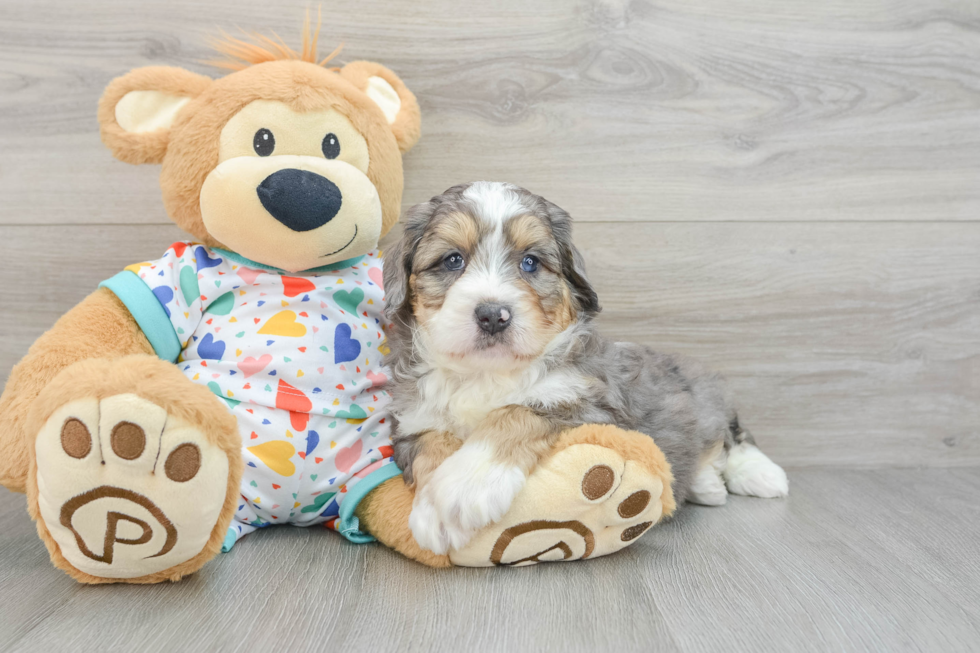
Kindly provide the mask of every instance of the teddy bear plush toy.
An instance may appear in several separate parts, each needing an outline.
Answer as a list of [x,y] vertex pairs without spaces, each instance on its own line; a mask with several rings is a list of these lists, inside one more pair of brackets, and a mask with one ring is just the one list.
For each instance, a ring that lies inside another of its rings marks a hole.
[[407,527],[414,496],[392,461],[385,389],[383,287],[378,241],[398,220],[403,185],[402,156],[420,137],[420,112],[415,98],[398,77],[380,64],[358,61],[333,69],[316,57],[316,35],[306,30],[301,53],[259,35],[252,42],[229,38],[221,46],[235,72],[216,80],[174,67],[135,69],[108,85],[98,109],[103,140],[116,158],[129,163],[163,163],[160,181],[166,211],[196,242],[175,242],[156,260],[134,264],[107,280],[39,339],[12,372],[0,402],[0,483],[27,495],[28,509],[55,565],[83,583],[154,583],[190,574],[248,533],[274,524],[325,525],[357,543],[375,539],[428,566],[515,564],[593,557],[621,549],[674,509],[668,465],[648,437],[610,427],[588,426],[565,433],[502,521],[489,527],[463,549],[441,556],[419,548]]

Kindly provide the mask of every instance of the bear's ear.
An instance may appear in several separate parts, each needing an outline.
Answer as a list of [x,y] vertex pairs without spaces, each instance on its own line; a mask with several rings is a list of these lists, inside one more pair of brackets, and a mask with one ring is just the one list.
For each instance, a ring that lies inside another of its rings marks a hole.
[[186,103],[203,92],[213,80],[177,67],[145,67],[136,69],[111,81],[100,100],[98,116],[102,140],[116,158],[128,163],[161,163],[166,152],[172,123],[180,110]]
[[405,153],[416,143],[420,135],[420,110],[415,96],[394,73],[380,64],[364,61],[355,61],[344,66],[340,72],[342,76],[368,95],[381,109],[395,137],[401,152]]

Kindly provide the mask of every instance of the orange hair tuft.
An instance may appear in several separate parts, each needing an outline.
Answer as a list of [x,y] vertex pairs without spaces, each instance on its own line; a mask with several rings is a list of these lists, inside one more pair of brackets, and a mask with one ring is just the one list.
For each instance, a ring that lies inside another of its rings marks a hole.
[[274,39],[256,32],[249,33],[241,30],[250,40],[245,40],[231,36],[221,30],[222,38],[212,40],[212,47],[221,54],[225,55],[226,59],[208,61],[212,66],[235,71],[242,70],[252,65],[273,61],[288,60],[299,60],[323,66],[337,56],[343,48],[343,43],[321,60],[317,60],[317,46],[322,20],[322,8],[318,8],[317,23],[315,29],[311,26],[310,13],[307,9],[302,32],[302,50],[298,52],[287,45],[276,33],[272,32]]

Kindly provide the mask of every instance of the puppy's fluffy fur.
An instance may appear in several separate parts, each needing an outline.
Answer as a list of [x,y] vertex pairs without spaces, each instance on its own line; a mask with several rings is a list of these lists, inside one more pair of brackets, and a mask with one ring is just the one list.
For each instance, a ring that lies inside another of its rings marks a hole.
[[410,525],[421,546],[440,552],[463,546],[476,530],[502,517],[540,457],[548,451],[561,430],[586,423],[608,423],[650,434],[672,465],[675,498],[711,505],[724,504],[728,492],[767,497],[783,496],[789,491],[785,473],[756,447],[750,434],[740,424],[723,380],[693,361],[652,351],[640,345],[607,341],[598,334],[592,322],[600,307],[571,238],[571,220],[567,213],[545,199],[510,184],[479,182],[457,186],[407,212],[403,239],[385,256],[384,278],[390,331],[395,456],[408,481],[418,486]]

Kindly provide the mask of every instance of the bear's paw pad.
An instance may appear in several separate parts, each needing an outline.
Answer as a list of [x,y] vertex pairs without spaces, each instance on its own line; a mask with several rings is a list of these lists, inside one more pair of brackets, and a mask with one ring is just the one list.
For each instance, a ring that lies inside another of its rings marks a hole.
[[479,532],[467,546],[449,553],[453,564],[460,566],[520,566],[545,562],[587,559],[609,554],[628,546],[659,521],[663,513],[662,495],[670,473],[657,472],[608,448],[591,444],[575,444],[561,451],[542,463],[532,474],[503,520]]
[[79,571],[102,578],[132,579],[169,569],[196,556],[204,549],[217,522],[226,497],[229,471],[228,457],[219,448],[209,443],[200,431],[151,402],[133,394],[121,394],[99,400],[94,398],[72,401],[59,408],[46,422],[36,440],[38,503],[41,519],[67,562]]

